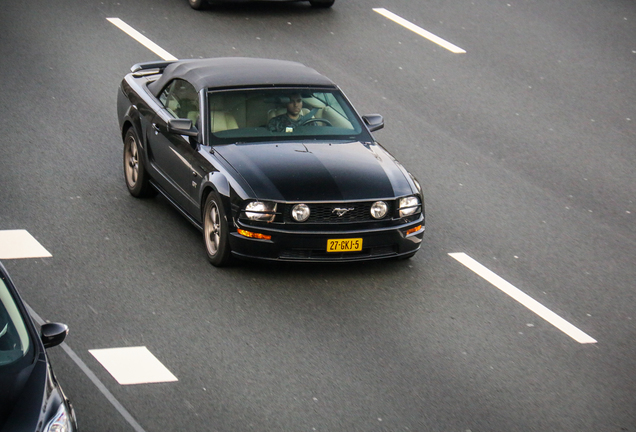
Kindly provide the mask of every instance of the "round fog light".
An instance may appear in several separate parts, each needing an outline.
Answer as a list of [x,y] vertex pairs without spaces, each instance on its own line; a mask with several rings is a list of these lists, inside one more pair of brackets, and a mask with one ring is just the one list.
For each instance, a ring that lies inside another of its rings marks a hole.
[[387,214],[388,208],[387,204],[385,202],[381,201],[376,201],[371,207],[370,212],[372,217],[376,219],[381,219]]
[[291,213],[293,219],[298,222],[303,222],[307,220],[309,218],[310,214],[310,210],[308,206],[304,204],[297,204],[293,206]]

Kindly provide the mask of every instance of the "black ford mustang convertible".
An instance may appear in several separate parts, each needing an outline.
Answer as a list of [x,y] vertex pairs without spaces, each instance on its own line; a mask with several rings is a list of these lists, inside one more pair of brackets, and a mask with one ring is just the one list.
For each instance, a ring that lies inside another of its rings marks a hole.
[[418,250],[425,230],[423,193],[418,181],[372,137],[372,132],[385,126],[381,115],[359,116],[336,84],[314,70],[296,62],[250,58],[215,58],[210,59],[150,62],[135,65],[121,83],[118,95],[118,115],[124,147],[123,153],[125,181],[130,193],[136,198],[161,193],[191,222],[202,231],[209,261],[216,266],[227,264],[232,257],[290,261],[351,261],[413,256]]

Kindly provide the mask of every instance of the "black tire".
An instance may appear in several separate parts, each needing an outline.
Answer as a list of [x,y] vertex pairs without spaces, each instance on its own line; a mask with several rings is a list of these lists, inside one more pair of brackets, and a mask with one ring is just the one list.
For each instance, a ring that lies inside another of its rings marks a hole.
[[153,189],[149,182],[150,178],[145,168],[137,135],[131,126],[127,131],[124,137],[123,163],[124,167],[124,174],[126,185],[131,195],[139,198],[153,196]]
[[196,10],[204,10],[207,5],[207,1],[205,0],[188,0],[191,7],[192,8]]
[[212,191],[207,197],[205,201],[203,213],[203,233],[205,246],[208,259],[212,265],[219,267],[227,265],[231,262],[231,252],[229,244],[228,231],[228,224],[227,220],[220,197],[216,192]]
[[312,7],[319,8],[329,8],[334,4],[335,0],[310,0],[310,3]]

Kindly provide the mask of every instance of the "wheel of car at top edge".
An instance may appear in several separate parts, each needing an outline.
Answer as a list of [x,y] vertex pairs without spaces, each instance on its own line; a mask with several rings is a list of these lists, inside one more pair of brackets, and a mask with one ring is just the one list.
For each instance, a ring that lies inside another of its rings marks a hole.
[[141,198],[154,195],[152,187],[149,183],[149,176],[145,168],[137,135],[131,126],[127,131],[124,138],[124,147],[123,156],[124,174],[127,188],[132,196]]
[[219,195],[215,192],[211,192],[207,197],[205,201],[203,219],[203,231],[205,246],[208,258],[211,264],[218,267],[225,266],[231,262],[231,253],[228,236],[228,225],[227,220]]
[[207,4],[206,0],[188,0],[191,7],[196,10],[200,10],[204,9]]

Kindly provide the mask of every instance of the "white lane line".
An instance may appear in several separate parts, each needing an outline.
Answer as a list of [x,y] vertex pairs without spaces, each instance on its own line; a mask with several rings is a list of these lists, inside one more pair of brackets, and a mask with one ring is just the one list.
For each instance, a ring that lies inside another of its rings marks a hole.
[[165,60],[179,60],[160,47],[145,36],[140,33],[122,20],[118,18],[107,18],[107,20],[116,26],[150,50],[156,54],[160,57]]
[[[79,357],[68,345],[65,341],[60,346],[67,354],[78,366],[91,381],[113,406],[131,426],[136,432],[146,432],[134,418],[115,397]],[[37,324],[41,326],[45,322],[29,305],[25,303],[29,313]]]
[[466,53],[466,51],[459,47],[433,34],[384,8],[373,8],[374,11],[397,23],[436,44],[454,53],[459,54]]
[[13,259],[32,258],[51,257],[52,255],[29,233],[25,230],[0,230],[0,259]]
[[562,318],[511,284],[464,253],[449,253],[449,255],[505,293],[566,334],[578,342],[583,344],[592,343],[597,343],[597,341]]
[[131,347],[100,349],[88,350],[120,384],[124,385],[167,382],[179,381],[145,346],[144,346],[138,347]]

